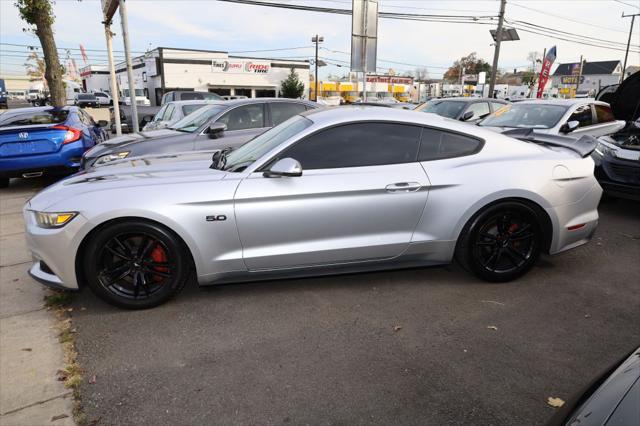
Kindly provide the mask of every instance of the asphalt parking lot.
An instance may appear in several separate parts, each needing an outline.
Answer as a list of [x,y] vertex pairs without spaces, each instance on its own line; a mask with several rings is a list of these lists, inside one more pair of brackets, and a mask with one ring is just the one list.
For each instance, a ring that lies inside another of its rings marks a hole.
[[[110,307],[85,290],[75,297],[71,314],[77,334],[77,348],[85,379],[80,390],[88,419],[98,425],[303,424],[542,424],[555,412],[546,402],[550,396],[567,399],[600,372],[640,343],[640,204],[623,201],[610,201],[600,205],[601,223],[591,244],[543,261],[523,279],[508,284],[488,284],[477,280],[455,266],[222,286],[201,290],[192,285],[172,302],[149,311],[129,312]],[[15,180],[4,193],[25,196],[52,181],[38,180]],[[7,226],[21,227],[18,219]]]

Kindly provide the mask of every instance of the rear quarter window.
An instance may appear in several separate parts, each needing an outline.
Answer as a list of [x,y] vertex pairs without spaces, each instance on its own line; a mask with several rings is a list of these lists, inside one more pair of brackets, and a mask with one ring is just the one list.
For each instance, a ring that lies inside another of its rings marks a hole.
[[464,135],[431,128],[424,128],[422,134],[419,153],[419,161],[428,161],[458,157],[470,155],[477,153],[482,147],[483,142],[479,139]]

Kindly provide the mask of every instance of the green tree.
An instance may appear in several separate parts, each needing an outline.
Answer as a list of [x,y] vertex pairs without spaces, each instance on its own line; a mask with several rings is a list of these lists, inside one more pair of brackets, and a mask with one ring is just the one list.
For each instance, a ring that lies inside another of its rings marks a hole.
[[299,98],[303,96],[304,90],[304,83],[300,80],[298,75],[292,67],[287,78],[281,82],[281,87],[280,96],[286,98]]
[[473,52],[468,55],[457,60],[454,63],[444,74],[444,79],[448,81],[459,81],[462,69],[464,68],[464,74],[477,74],[483,71],[487,73],[487,78],[489,78],[491,74],[491,65],[481,58],[477,58],[477,52]]
[[41,44],[44,58],[45,68],[44,76],[49,89],[52,105],[57,106],[64,106],[66,103],[66,96],[63,81],[63,68],[60,64],[52,27],[54,20],[51,0],[17,0],[15,4],[19,11],[21,18],[32,27],[25,30],[35,32]]

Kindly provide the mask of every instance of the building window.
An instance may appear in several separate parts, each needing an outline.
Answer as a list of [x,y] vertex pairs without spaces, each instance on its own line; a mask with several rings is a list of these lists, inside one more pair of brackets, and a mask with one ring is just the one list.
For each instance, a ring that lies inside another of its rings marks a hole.
[[209,87],[208,92],[215,93],[221,96],[227,96],[231,95],[231,89],[219,88],[210,88]]
[[255,92],[256,98],[272,97],[276,97],[276,91],[272,89],[256,89]]
[[147,82],[147,75],[146,71],[143,71],[142,74],[142,78],[143,82]]
[[247,98],[251,98],[252,95],[251,90],[252,89],[244,88],[236,88],[234,92],[235,95],[238,96],[246,96]]

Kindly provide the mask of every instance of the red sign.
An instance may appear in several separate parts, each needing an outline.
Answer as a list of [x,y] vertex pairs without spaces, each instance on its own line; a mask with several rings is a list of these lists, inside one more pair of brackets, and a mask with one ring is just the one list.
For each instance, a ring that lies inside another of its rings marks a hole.
[[537,98],[542,98],[544,88],[549,78],[550,73],[550,69],[552,65],[556,58],[556,48],[557,47],[553,46],[544,58],[538,82]]

